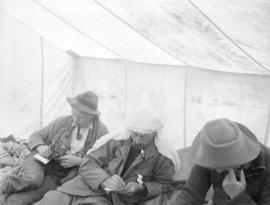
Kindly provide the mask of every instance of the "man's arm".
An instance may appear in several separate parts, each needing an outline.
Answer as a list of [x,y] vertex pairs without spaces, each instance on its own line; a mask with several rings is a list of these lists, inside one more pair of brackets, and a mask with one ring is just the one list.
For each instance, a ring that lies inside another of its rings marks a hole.
[[[84,153],[84,149],[82,149],[78,152],[73,154],[65,154],[65,155],[58,158],[59,159],[62,166],[66,168],[77,166],[80,166],[81,164]],[[96,138],[91,139],[91,143],[87,142],[87,141],[85,142],[89,144],[94,143],[95,143],[95,140],[99,139],[99,138],[108,133],[108,129],[107,129],[106,125],[104,125],[101,121],[97,121],[99,122],[99,126],[95,129],[97,129],[97,134]]]
[[269,168],[266,169],[268,169],[266,174],[265,175],[263,186],[261,190],[261,193],[259,199],[259,203],[257,204],[262,205],[266,205],[270,204],[270,172]]
[[241,205],[247,205],[245,204],[252,205],[266,205],[270,204],[270,174],[268,171],[265,176],[263,180],[263,184],[261,188],[259,189],[261,190],[260,195],[258,201],[259,202],[255,202],[251,196],[247,193],[245,191],[241,193],[236,197],[232,200],[233,205],[234,204]]
[[145,199],[156,196],[164,192],[168,192],[169,191],[171,187],[171,183],[173,182],[173,177],[175,173],[175,169],[172,161],[168,158],[162,155],[160,155],[155,166],[153,171],[154,175],[152,180],[147,182],[144,182],[144,189],[145,189],[142,193],[141,198]]
[[96,190],[97,190],[101,187],[101,183],[105,180],[111,177],[111,173],[107,172],[105,168],[113,157],[114,155],[114,151],[119,144],[119,142],[115,140],[110,140],[110,141],[102,146],[98,149],[84,156],[79,170],[82,177],[87,184],[92,188]]
[[31,134],[28,140],[28,144],[31,150],[33,150],[39,146],[42,145],[46,145],[48,142],[50,137],[51,137],[52,133],[56,128],[59,124],[65,117],[61,117],[52,122],[50,124],[39,130],[34,132],[35,133]]
[[204,203],[205,196],[211,184],[210,181],[210,177],[211,171],[206,168],[196,165],[193,166],[191,173],[183,189],[179,194],[175,201],[174,200],[173,205],[180,205],[178,204],[185,205],[200,205]]

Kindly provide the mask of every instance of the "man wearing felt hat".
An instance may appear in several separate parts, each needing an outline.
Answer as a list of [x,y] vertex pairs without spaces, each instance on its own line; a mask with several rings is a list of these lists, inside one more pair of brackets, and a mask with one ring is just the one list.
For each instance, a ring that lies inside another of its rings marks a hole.
[[260,143],[252,132],[246,127],[238,123],[233,122],[227,119],[217,119],[207,123],[198,134],[193,142],[191,154],[195,164],[191,172],[191,174],[182,191],[178,196],[174,203],[176,205],[199,205],[203,204],[206,193],[211,185],[213,185],[214,191],[212,202],[213,205],[270,205],[270,149]]
[[[84,204],[107,205],[135,205],[143,203],[146,200],[168,191],[173,188],[172,186],[173,178],[179,167],[179,159],[176,152],[166,139],[167,136],[163,128],[163,123],[152,113],[145,110],[140,110],[129,115],[123,128],[107,134],[99,139],[95,144],[92,149],[88,151],[84,158],[80,168],[80,174],[75,178],[65,183],[56,190],[48,192],[41,201],[37,202],[35,205],[67,204],[72,205]],[[61,203],[54,203],[57,201],[61,201]]]
[[[8,205],[10,204],[25,205],[32,203],[41,199],[46,192],[55,188],[62,183],[74,177],[78,174],[78,168],[86,151],[90,149],[97,140],[108,132],[106,127],[99,119],[100,113],[98,110],[98,96],[93,91],[84,92],[74,97],[67,98],[67,102],[71,105],[72,115],[60,117],[48,125],[33,133],[29,138],[29,146],[32,151],[31,155],[17,171],[14,175],[10,175],[4,179],[0,184],[0,192],[1,196],[0,203]],[[46,159],[49,159],[49,163],[45,164],[37,160],[35,157],[37,153]]]

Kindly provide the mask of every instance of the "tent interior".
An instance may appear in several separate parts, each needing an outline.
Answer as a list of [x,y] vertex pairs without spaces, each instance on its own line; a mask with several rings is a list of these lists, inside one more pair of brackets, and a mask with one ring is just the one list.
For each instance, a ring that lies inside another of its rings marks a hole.
[[170,142],[177,148],[190,146],[195,136],[207,121],[217,118],[227,118],[242,123],[251,129],[263,144],[270,146],[270,57],[270,0],[210,0],[206,1],[192,0],[67,0],[63,1],[59,0],[0,0],[0,122],[1,138],[11,134],[18,138],[25,139],[34,131],[46,125],[57,117],[70,114],[70,108],[65,98],[84,91],[91,90],[97,93],[100,99],[99,108],[102,114],[101,119],[111,130],[118,128],[129,112],[136,108],[144,108],[154,110],[164,123]]

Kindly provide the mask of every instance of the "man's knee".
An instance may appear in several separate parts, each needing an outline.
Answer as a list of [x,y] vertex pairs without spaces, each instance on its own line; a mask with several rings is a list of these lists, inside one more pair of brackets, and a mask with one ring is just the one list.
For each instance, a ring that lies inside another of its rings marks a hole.
[[60,204],[69,204],[69,201],[70,199],[67,194],[65,194],[56,190],[52,190],[54,191],[50,191],[46,193],[42,199],[34,204],[35,205],[51,205],[56,203],[54,202],[58,202]]
[[3,200],[4,201],[4,205],[27,205],[32,203],[33,201],[30,197],[23,192],[19,192],[21,193],[17,193],[6,196],[5,197]]
[[25,175],[23,176],[28,182],[32,189],[34,189],[38,188],[42,185],[44,178],[44,174],[42,173],[33,173],[30,175]]
[[41,164],[37,161],[34,159],[30,159],[26,162],[25,163],[20,170],[17,175],[20,177],[24,178],[30,184],[34,187],[32,188],[36,188],[40,187],[44,179],[45,170],[45,166]]
[[2,180],[0,184],[0,194],[10,194],[20,192],[24,190],[32,190],[37,188],[40,187],[43,182],[44,177],[44,173],[38,173],[30,172],[32,173],[27,172],[23,172],[17,175],[11,175],[7,176],[3,179]]

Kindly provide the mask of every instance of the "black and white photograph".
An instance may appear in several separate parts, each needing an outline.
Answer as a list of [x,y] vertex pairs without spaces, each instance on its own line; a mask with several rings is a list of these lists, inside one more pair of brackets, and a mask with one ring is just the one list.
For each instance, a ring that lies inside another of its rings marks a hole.
[[0,0],[0,205],[270,205],[270,0],[37,0]]

